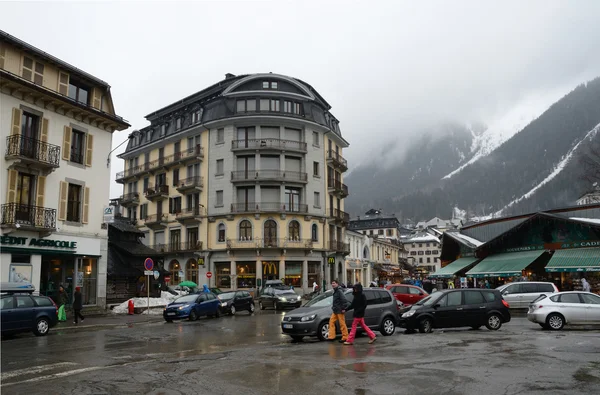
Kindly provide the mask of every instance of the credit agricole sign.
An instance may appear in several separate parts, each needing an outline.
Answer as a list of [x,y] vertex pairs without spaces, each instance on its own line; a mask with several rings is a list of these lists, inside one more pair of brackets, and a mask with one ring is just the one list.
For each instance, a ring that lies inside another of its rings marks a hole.
[[73,241],[55,240],[50,239],[34,238],[24,237],[4,236],[0,236],[0,245],[7,247],[35,247],[65,249],[69,249],[73,250],[77,248],[77,242]]

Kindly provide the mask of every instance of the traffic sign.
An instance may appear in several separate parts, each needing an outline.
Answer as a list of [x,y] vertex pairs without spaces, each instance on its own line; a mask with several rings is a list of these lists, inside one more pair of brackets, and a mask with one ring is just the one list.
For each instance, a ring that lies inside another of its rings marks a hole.
[[[144,262],[144,266],[147,272],[148,271],[153,271],[154,265],[154,263],[152,259],[150,258],[146,258],[146,259]],[[153,273],[149,274],[152,275]]]
[[169,283],[171,278],[170,275],[165,275],[164,278],[165,283]]
[[213,277],[212,276],[212,271],[211,273],[210,271],[206,273],[206,277],[209,278]]
[[153,275],[156,281],[157,279],[158,281],[159,276],[160,278],[160,274],[159,272],[155,270],[153,273]]
[[144,274],[148,276],[151,276],[155,273],[151,270],[146,270],[145,272],[144,270]]

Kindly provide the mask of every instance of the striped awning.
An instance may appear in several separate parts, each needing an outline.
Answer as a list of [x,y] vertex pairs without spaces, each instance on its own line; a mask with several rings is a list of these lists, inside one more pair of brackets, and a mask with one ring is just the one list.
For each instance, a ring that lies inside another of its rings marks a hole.
[[428,277],[435,278],[450,278],[454,276],[458,272],[466,268],[478,260],[478,258],[472,257],[463,257],[465,258],[460,258],[452,262],[446,266],[432,274]]
[[489,256],[484,259],[465,274],[468,277],[473,277],[477,278],[486,277],[507,277],[520,276],[523,270],[543,254],[546,252],[543,250],[536,250],[532,251],[525,251],[509,253],[505,253]]
[[556,250],[545,269],[548,272],[600,272],[600,248],[580,248],[574,249]]

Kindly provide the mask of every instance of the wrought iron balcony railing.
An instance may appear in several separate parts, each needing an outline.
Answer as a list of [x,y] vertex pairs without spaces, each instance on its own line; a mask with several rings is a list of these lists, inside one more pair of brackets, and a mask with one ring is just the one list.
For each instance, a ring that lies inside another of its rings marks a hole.
[[142,173],[151,172],[157,169],[167,167],[195,159],[204,158],[203,148],[199,145],[195,146],[164,157],[159,158],[149,162],[129,168],[123,171],[117,173],[116,178],[117,181],[122,181],[127,178],[135,176]]
[[293,182],[307,182],[307,173],[294,171],[274,170],[241,170],[239,171],[231,171],[231,181],[254,181],[269,180]]
[[202,188],[203,186],[203,177],[199,176],[192,176],[194,177],[190,177],[183,179],[181,179],[176,182],[174,182],[174,185],[178,191],[182,191],[197,188]]
[[307,143],[298,141],[273,138],[264,138],[264,139],[232,140],[232,150],[255,149],[259,150],[262,149],[289,150],[300,151],[307,151]]
[[313,246],[313,242],[311,239],[289,238],[246,238],[242,237],[239,239],[227,239],[227,249],[245,249],[268,248],[304,249],[311,249]]
[[336,220],[338,220],[344,223],[348,223],[350,220],[350,215],[347,213],[341,210],[337,209],[330,209],[330,217]]
[[308,205],[304,204],[299,204],[287,205],[284,203],[262,202],[261,203],[247,202],[241,203],[235,203],[231,205],[231,212],[237,213],[260,212],[274,212],[297,213],[301,213],[303,214],[308,212]]
[[56,209],[42,207],[30,205],[26,205],[15,203],[7,203],[1,205],[1,225],[19,227],[48,230],[52,230],[56,229]]
[[55,168],[59,167],[60,161],[60,147],[40,140],[31,138],[19,134],[7,136],[7,142],[6,157],[10,157],[26,159],[41,165]]
[[330,241],[330,251],[338,252],[343,253],[349,253],[350,251],[350,247],[349,243],[346,243],[338,241]]
[[342,157],[338,152],[329,150],[327,152],[327,160],[332,162],[334,165],[338,167],[344,171],[346,171],[348,168],[347,160]]
[[338,180],[332,179],[328,179],[328,188],[331,190],[335,191],[335,193],[339,194],[343,197],[347,197],[348,195],[348,189],[347,185],[344,184]]

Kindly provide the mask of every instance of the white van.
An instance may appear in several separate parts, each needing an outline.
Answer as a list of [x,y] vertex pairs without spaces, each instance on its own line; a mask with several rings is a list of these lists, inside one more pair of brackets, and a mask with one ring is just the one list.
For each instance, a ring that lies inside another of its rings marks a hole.
[[538,297],[542,294],[546,294],[559,292],[558,288],[552,282],[534,282],[524,281],[522,282],[518,282],[505,284],[497,288],[501,293],[503,297],[509,304],[511,308],[525,309],[529,307],[529,303],[533,302]]

